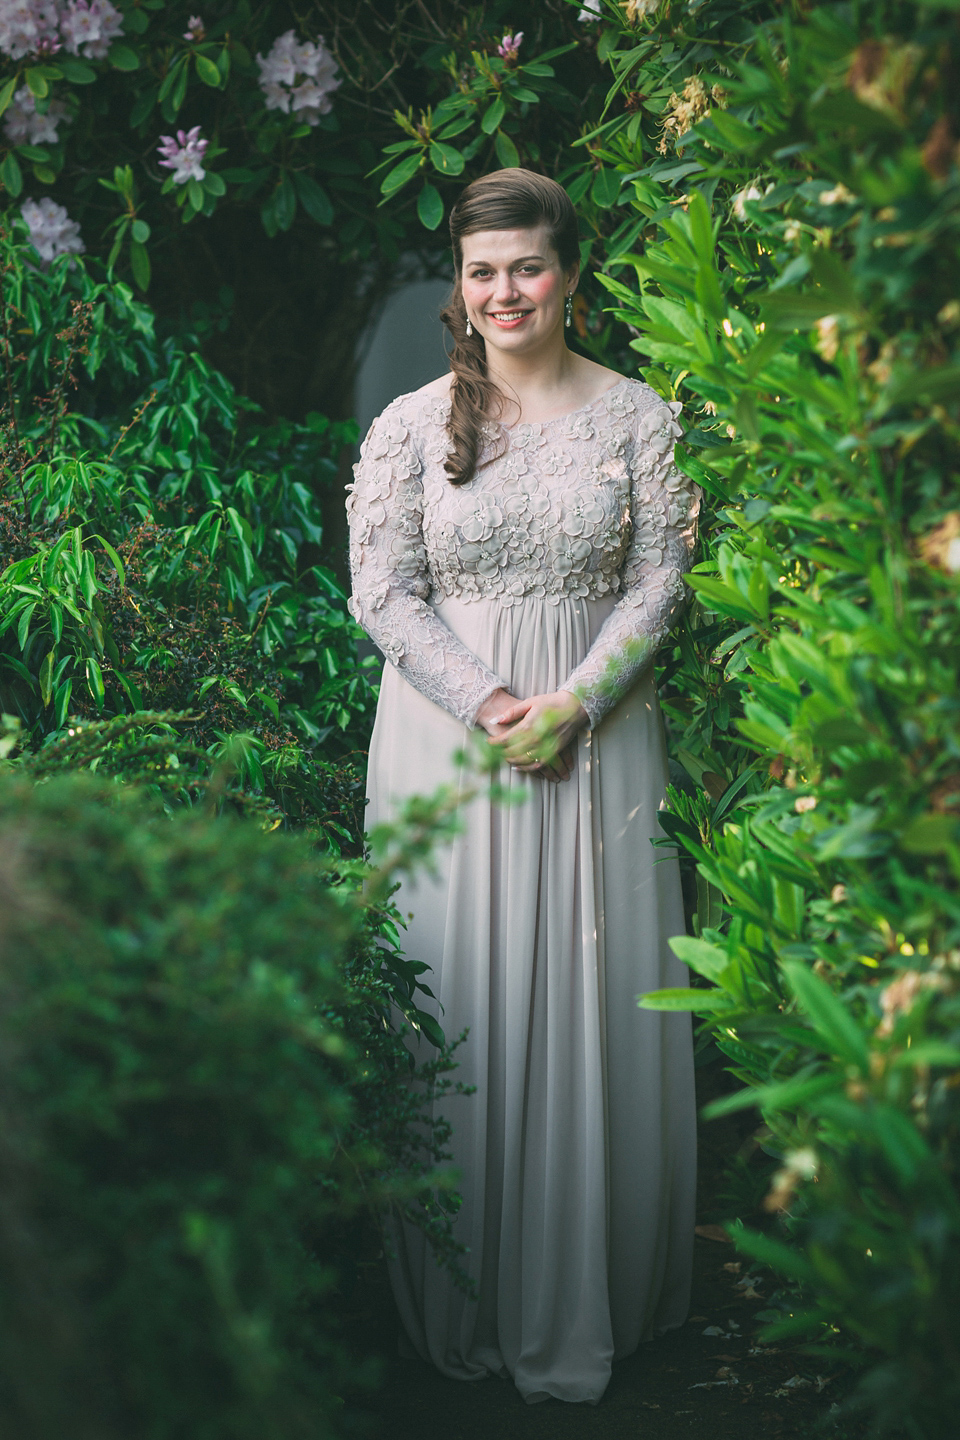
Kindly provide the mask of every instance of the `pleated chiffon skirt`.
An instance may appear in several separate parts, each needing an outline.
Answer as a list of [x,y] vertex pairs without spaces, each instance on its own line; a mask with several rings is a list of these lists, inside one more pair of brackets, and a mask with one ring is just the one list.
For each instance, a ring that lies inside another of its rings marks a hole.
[[[431,966],[439,1020],[449,1038],[468,1028],[457,1077],[477,1093],[444,1101],[464,1201],[455,1227],[480,1298],[470,1301],[436,1263],[420,1232],[404,1225],[397,1232],[390,1276],[405,1332],[418,1354],[448,1376],[468,1380],[510,1374],[523,1397],[597,1403],[609,1381],[612,1361],[687,1318],[694,1224],[695,1118],[690,1017],[641,1011],[635,1000],[644,991],[688,982],[666,941],[685,930],[676,857],[651,846],[668,775],[662,723],[649,672],[591,733],[579,736],[575,774],[559,785],[504,769],[500,776],[521,803],[494,804],[484,791],[463,808],[463,832],[437,855],[436,875],[404,886],[397,902],[410,919],[405,952]],[[510,608],[494,600],[445,599],[434,607],[445,623],[521,697],[555,691],[585,655],[614,601],[525,599]],[[467,747],[467,729],[386,666],[370,753],[368,826],[390,818],[405,796],[432,793],[444,780],[467,787],[475,777],[453,757]]]

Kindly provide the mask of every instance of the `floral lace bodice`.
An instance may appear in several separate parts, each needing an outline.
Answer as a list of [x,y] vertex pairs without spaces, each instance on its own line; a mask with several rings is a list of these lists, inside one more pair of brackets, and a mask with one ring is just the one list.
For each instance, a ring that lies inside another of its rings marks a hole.
[[455,636],[428,602],[450,596],[514,606],[533,596],[548,604],[620,596],[584,660],[560,687],[577,694],[594,725],[620,697],[653,654],[679,609],[695,537],[700,494],[673,462],[679,404],[668,405],[649,386],[625,378],[593,402],[561,418],[534,425],[487,425],[481,466],[467,485],[453,486],[442,469],[449,450],[447,399],[419,392],[397,398],[372,425],[362,447],[349,500],[353,589],[350,610],[391,662],[428,697],[470,726],[482,702],[505,683]]

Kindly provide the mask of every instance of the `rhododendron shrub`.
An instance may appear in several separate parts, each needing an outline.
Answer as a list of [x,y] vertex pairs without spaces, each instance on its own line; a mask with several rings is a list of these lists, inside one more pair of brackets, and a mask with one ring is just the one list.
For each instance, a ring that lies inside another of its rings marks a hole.
[[[293,12],[269,6],[170,4],[157,0],[71,0],[67,3],[0,3],[0,204],[51,197],[78,223],[87,252],[101,255],[173,320],[227,286],[235,295],[226,338],[207,337],[211,359],[276,413],[303,415],[317,407],[347,416],[360,337],[384,298],[419,257],[432,270],[445,264],[442,220],[456,186],[494,166],[522,161],[551,168],[579,128],[578,109],[599,76],[595,36],[566,3],[522,0],[507,14],[496,0],[478,6],[465,26],[462,5],[451,0],[318,0]],[[204,235],[183,237],[182,224],[201,226]],[[377,170],[384,145],[395,159]],[[397,132],[395,111],[410,128]]]
[[161,722],[174,738],[169,756],[150,772],[153,783],[179,799],[197,799],[232,735],[245,736],[236,786],[242,802],[270,813],[274,822],[309,826],[326,848],[357,848],[362,827],[362,774],[350,755],[365,744],[375,698],[375,663],[361,664],[343,590],[320,558],[323,533],[318,497],[336,478],[338,456],[356,429],[318,416],[268,427],[192,346],[157,340],[152,313],[123,284],[98,282],[74,255],[79,243],[60,207],[47,200],[24,205],[29,239],[1,241],[3,346],[12,386],[0,400],[0,550],[0,711],[19,722],[19,748],[27,754],[67,738],[78,722],[119,722],[122,736],[98,762],[119,775],[140,764],[127,755],[124,724],[154,728],[158,711],[178,719]]

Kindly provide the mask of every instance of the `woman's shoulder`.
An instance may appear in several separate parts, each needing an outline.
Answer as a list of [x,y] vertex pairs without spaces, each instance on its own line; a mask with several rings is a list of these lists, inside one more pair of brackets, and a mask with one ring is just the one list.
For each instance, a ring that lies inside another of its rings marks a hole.
[[679,401],[666,399],[655,389],[644,381],[631,377],[626,377],[616,389],[617,408],[624,407],[635,421],[636,436],[641,442],[648,441],[655,435],[661,435],[669,439],[678,439],[684,431],[679,419],[683,407]]
[[451,376],[448,374],[430,382],[416,390],[399,395],[388,405],[374,421],[372,427],[398,423],[412,429],[438,422],[445,423],[447,406],[449,402]]

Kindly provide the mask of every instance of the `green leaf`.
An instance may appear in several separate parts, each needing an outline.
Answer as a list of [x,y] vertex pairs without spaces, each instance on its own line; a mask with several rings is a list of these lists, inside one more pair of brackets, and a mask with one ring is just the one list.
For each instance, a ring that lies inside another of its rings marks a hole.
[[130,244],[130,258],[132,272],[136,283],[141,292],[146,292],[149,287],[151,276],[151,263],[148,251],[143,244],[132,238]]
[[23,74],[27,87],[36,98],[45,98],[49,92],[49,86],[48,81],[41,67],[28,67]]
[[814,1277],[813,1268],[803,1253],[763,1233],[748,1230],[738,1221],[726,1227],[729,1235],[738,1249],[785,1275],[803,1282],[811,1282]]
[[383,195],[388,197],[398,192],[416,173],[420,166],[423,156],[423,151],[406,157],[388,173],[382,182],[380,188]]
[[827,984],[804,963],[796,961],[784,961],[782,967],[785,977],[802,1010],[813,1025],[816,1034],[827,1051],[855,1064],[864,1073],[868,1071],[869,1057],[866,1038],[853,1017]]
[[686,1011],[695,1013],[712,1011],[730,1008],[730,997],[723,991],[716,989],[701,989],[673,987],[648,992],[639,996],[637,1002],[640,1008],[661,1011]]
[[437,1020],[430,1014],[418,1009],[413,1012],[412,1020],[427,1038],[430,1043],[439,1049],[445,1045],[446,1041],[443,1031]]
[[702,939],[689,936],[678,936],[669,940],[670,947],[678,958],[698,974],[715,982],[730,963],[726,952]]
[[183,104],[186,94],[188,82],[188,67],[185,62],[179,69],[170,100],[170,106],[176,116]]
[[196,179],[191,177],[187,183],[187,191],[189,204],[194,210],[198,211],[202,209],[204,202],[204,192],[202,186]]
[[58,54],[56,63],[64,78],[72,84],[87,85],[95,82],[97,78],[97,72],[89,65],[74,57]]
[[86,662],[86,676],[88,689],[99,710],[103,707],[105,692],[101,668],[98,661],[91,655]]
[[0,165],[0,180],[6,190],[12,198],[17,198],[21,192],[23,187],[22,173],[16,157],[13,151],[9,151]]
[[66,722],[69,703],[72,693],[72,679],[67,679],[60,684],[56,691],[54,699],[55,724],[57,729],[61,729]]
[[602,208],[611,208],[616,202],[620,192],[622,177],[618,171],[602,167],[594,178],[591,195],[594,202]]
[[39,673],[39,682],[42,700],[45,708],[49,706],[52,696],[53,669],[55,660],[55,653],[52,649],[46,655],[41,665]]
[[297,194],[305,212],[313,220],[322,226],[329,226],[334,220],[334,208],[327,193],[321,185],[309,175],[303,172],[292,172],[292,178]]
[[460,151],[453,147],[434,140],[429,147],[430,159],[436,169],[447,175],[458,175],[463,171],[465,163],[464,158]]
[[475,122],[475,113],[471,110],[459,116],[435,133],[435,138],[442,141],[452,138],[471,128]]
[[25,606],[21,614],[17,629],[17,636],[21,652],[24,648],[29,632],[31,619],[36,607],[36,601]]
[[135,241],[140,244],[144,244],[150,239],[151,230],[149,224],[145,221],[141,219],[135,219],[132,225],[132,236]]
[[221,74],[217,64],[206,56],[196,52],[194,59],[196,71],[199,79],[206,85],[212,88],[218,88],[221,83]]
[[285,171],[274,195],[274,212],[278,229],[285,232],[290,229],[295,219],[297,203],[297,196],[289,174]]
[[520,166],[520,158],[519,153],[512,139],[502,129],[497,132],[495,139],[495,149],[499,162],[503,168],[516,168]]
[[915,818],[907,827],[900,838],[900,847],[910,853],[925,855],[939,854],[960,840],[960,816],[931,812]]
[[572,203],[577,206],[589,189],[593,176],[592,167],[586,167],[578,174],[566,182],[565,188]]
[[139,57],[133,49],[122,44],[114,44],[109,51],[108,59],[113,68],[122,71],[133,71],[138,69],[140,65]]
[[506,106],[502,97],[498,96],[496,100],[488,107],[481,120],[481,128],[485,134],[491,135],[498,129],[506,114]]
[[0,90],[0,115],[2,115],[9,106],[12,100],[17,87],[19,77],[15,75],[6,82]]
[[185,69],[189,58],[187,54],[181,54],[171,65],[159,86],[158,97],[160,101],[165,100],[179,80]]
[[418,216],[422,224],[429,230],[436,230],[443,219],[444,213],[443,200],[435,186],[428,182],[423,187],[418,198],[417,207]]

